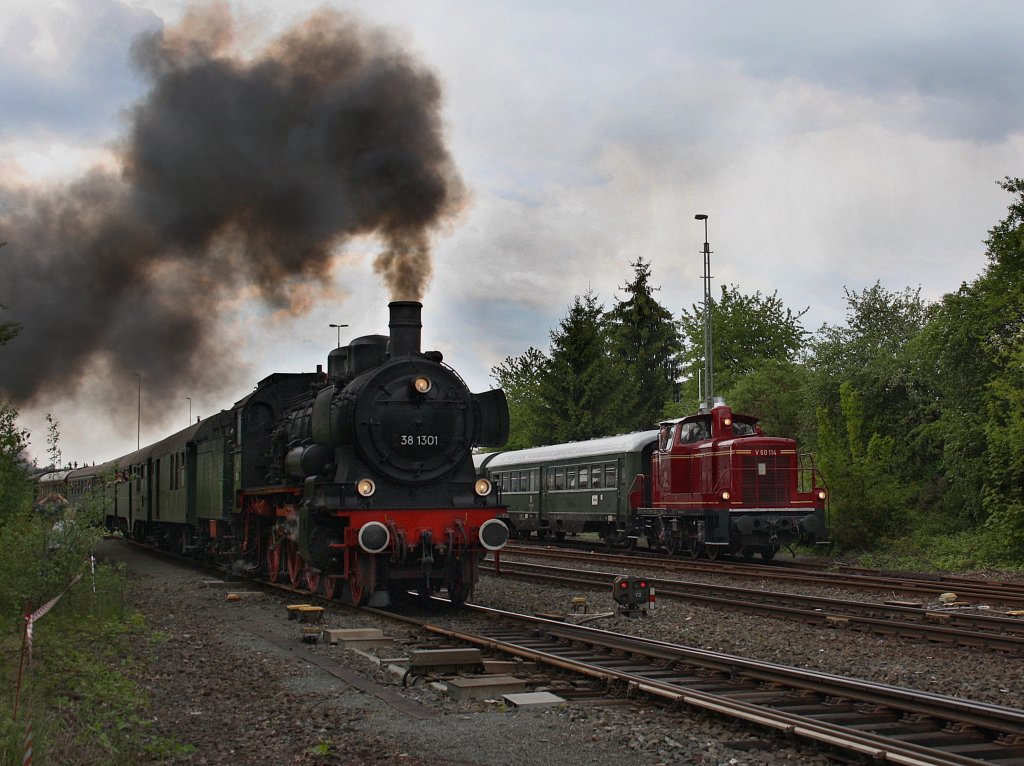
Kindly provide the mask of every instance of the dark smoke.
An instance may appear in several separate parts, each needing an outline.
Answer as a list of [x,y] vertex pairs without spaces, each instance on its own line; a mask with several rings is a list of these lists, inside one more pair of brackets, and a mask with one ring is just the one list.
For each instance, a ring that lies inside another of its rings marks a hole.
[[0,350],[0,390],[20,403],[32,403],[51,393],[73,394],[87,371],[102,371],[130,381],[132,372],[143,371],[150,403],[173,396],[187,383],[189,392],[217,388],[231,359],[218,335],[224,305],[254,290],[271,307],[299,310],[310,285],[328,285],[335,248],[352,236],[375,235],[385,246],[375,265],[395,299],[420,299],[430,276],[429,237],[458,209],[463,189],[443,140],[439,82],[379,30],[367,30],[346,16],[322,11],[251,56],[238,54],[235,25],[224,5],[190,13],[181,26],[137,39],[133,59],[152,87],[130,113],[130,130],[119,150],[123,170],[119,176],[98,169],[65,188],[33,193],[7,192],[0,237],[9,243],[0,253],[0,318],[22,324],[22,334]]

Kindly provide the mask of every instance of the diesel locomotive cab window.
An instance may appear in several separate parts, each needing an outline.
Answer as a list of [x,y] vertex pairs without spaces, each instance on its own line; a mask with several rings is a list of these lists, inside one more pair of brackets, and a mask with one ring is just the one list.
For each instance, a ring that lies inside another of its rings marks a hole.
[[699,420],[683,424],[681,435],[681,443],[692,443],[710,438],[710,418],[703,418]]
[[755,434],[755,424],[737,421],[733,421],[732,432],[734,436],[746,436]]

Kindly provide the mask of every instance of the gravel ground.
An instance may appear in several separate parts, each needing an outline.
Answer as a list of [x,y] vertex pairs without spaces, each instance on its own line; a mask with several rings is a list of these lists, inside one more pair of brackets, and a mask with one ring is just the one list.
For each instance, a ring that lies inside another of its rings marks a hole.
[[[837,763],[808,744],[692,711],[575,704],[533,709],[508,709],[495,701],[457,703],[422,683],[408,689],[361,654],[323,645],[302,645],[297,624],[287,620],[281,602],[271,595],[249,595],[230,603],[223,588],[202,587],[205,577],[147,557],[116,541],[107,541],[106,554],[126,562],[133,576],[132,599],[162,640],[138,651],[147,657],[143,683],[152,701],[153,731],[194,746],[195,752],[159,763],[222,764],[378,764],[492,766],[527,764],[558,766],[653,764],[821,765]],[[611,618],[590,624],[703,648],[1020,707],[1024,682],[1021,658],[836,630],[815,630],[796,624],[661,600],[652,616],[635,620]],[[592,611],[610,604],[610,596],[485,575],[477,589],[476,602],[515,611],[568,612],[573,596],[587,595]],[[376,696],[331,676],[303,660],[309,656],[332,661],[377,684],[382,695],[399,694],[434,715],[423,720],[407,715]],[[372,617],[342,612],[327,615],[327,627],[385,627]],[[397,657],[414,637],[390,624],[384,630],[399,643],[383,655]],[[827,588],[828,595],[855,599],[863,596]]]

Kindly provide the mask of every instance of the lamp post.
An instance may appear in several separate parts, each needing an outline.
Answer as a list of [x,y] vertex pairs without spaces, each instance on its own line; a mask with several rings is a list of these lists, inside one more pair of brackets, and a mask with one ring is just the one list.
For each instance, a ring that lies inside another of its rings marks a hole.
[[708,239],[708,216],[704,214],[695,214],[695,220],[704,222],[705,234],[702,253],[703,253],[704,267],[703,279],[704,283],[704,356],[705,360],[704,383],[704,401],[709,412],[714,405],[713,347],[712,332],[711,299],[710,249]]
[[187,400],[189,404],[189,411],[188,424],[191,425],[192,421],[191,422],[192,412],[192,398],[190,397],[185,397]]
[[332,323],[328,325],[332,328],[337,328],[337,347],[341,348],[340,347],[340,329],[349,326],[346,324],[336,324]]
[[141,443],[141,389],[142,373],[133,373],[138,379],[138,404],[137,427],[137,449],[140,449]]

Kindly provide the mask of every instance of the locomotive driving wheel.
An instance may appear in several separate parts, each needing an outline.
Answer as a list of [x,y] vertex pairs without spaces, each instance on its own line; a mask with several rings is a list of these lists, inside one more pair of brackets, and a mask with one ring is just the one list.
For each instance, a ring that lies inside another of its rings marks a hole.
[[458,605],[464,604],[471,594],[473,589],[473,558],[468,555],[463,555],[461,563],[456,563],[449,577],[447,588],[450,601]]
[[267,578],[270,583],[276,583],[281,572],[282,554],[282,545],[274,540],[271,534],[267,547],[266,559],[267,573]]
[[290,583],[293,588],[298,588],[300,584],[303,566],[303,561],[298,551],[296,544],[292,541],[288,541],[286,545],[286,558],[287,570]]
[[676,554],[680,548],[680,542],[679,538],[670,532],[666,532],[662,538],[661,543],[666,553],[671,556]]
[[333,599],[335,594],[337,581],[338,581],[339,577],[335,575],[327,575],[322,578],[323,588],[323,595],[328,599]]
[[688,558],[695,559],[699,557],[704,547],[702,541],[692,536],[689,536],[678,539],[678,550],[680,554]]
[[305,577],[308,590],[313,594],[317,593],[321,580],[321,571],[312,567],[307,567],[305,570]]
[[374,556],[355,554],[355,560],[350,569],[345,591],[348,601],[355,606],[363,606],[368,603],[375,587],[376,573],[376,562]]

